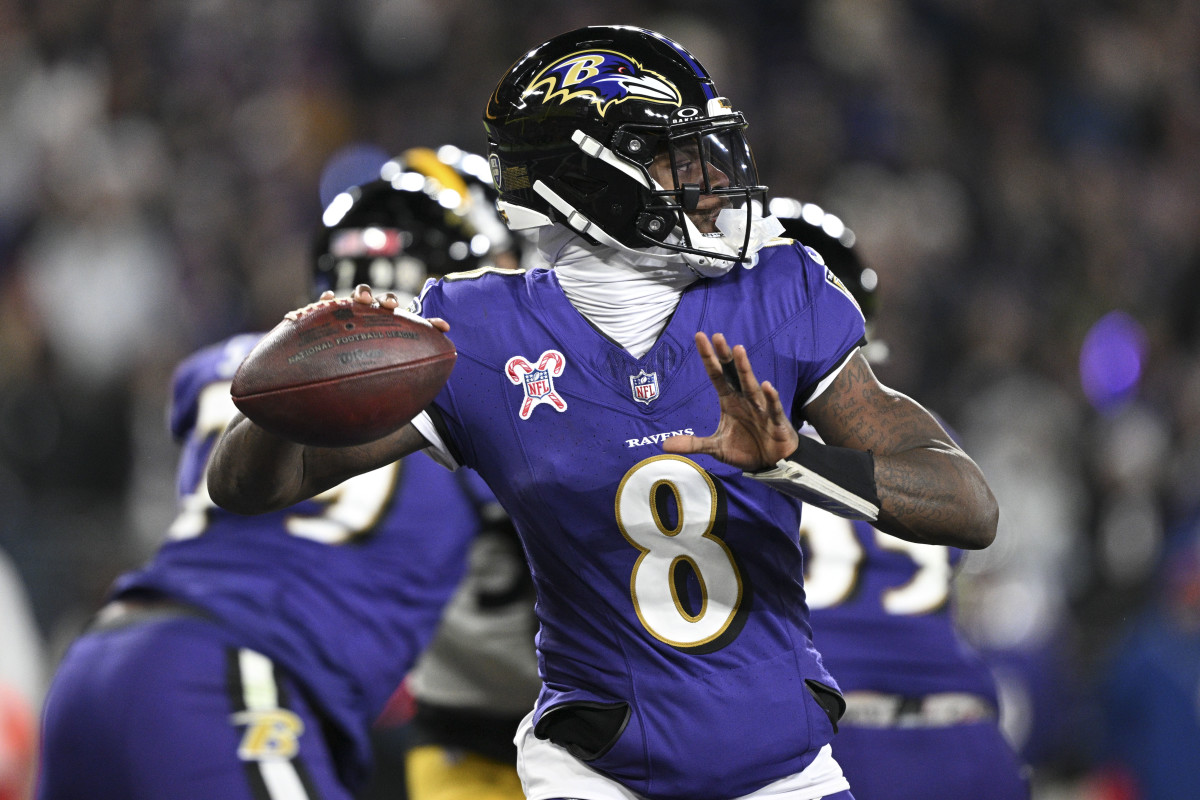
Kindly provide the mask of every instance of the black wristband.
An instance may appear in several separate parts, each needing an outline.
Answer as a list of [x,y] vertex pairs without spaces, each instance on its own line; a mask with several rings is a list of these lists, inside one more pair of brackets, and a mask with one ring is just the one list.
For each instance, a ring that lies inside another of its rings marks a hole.
[[794,462],[813,470],[823,477],[878,506],[879,502],[874,474],[874,460],[872,452],[823,444],[807,436],[801,435],[798,447],[786,460]]
[[872,521],[878,519],[880,502],[874,477],[874,460],[872,452],[825,445],[802,434],[796,450],[770,469],[744,475],[768,484],[779,491],[841,516]]

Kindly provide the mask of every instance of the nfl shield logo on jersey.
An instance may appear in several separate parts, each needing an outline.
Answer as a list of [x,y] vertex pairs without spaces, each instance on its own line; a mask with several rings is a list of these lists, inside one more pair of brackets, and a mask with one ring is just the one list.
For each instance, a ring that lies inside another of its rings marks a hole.
[[524,376],[525,387],[527,396],[535,399],[539,399],[545,397],[550,393],[552,385],[548,370],[536,370]]
[[659,396],[659,385],[657,372],[651,373],[640,370],[638,374],[630,377],[630,381],[633,398],[638,402],[648,404]]

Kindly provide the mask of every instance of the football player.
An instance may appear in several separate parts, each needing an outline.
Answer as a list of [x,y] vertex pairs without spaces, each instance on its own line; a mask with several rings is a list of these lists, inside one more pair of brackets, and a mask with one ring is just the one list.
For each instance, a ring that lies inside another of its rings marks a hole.
[[[366,446],[320,450],[285,441],[238,417],[218,442],[208,484],[217,502],[239,511],[264,513],[322,490],[337,477],[428,448],[449,466],[471,466],[482,475],[515,522],[537,589],[541,696],[517,733],[518,767],[528,799],[845,798],[851,793],[829,747],[844,705],[812,642],[801,579],[800,520],[802,499],[866,519],[907,540],[980,548],[994,539],[997,507],[979,469],[920,405],[878,383],[860,352],[865,322],[854,301],[802,247],[776,237],[781,225],[763,214],[764,196],[744,134],[746,125],[690,52],[659,33],[620,25],[568,31],[528,51],[502,76],[483,113],[492,175],[510,229],[538,229],[538,250],[552,269],[480,273],[430,284],[413,307],[451,335],[460,355],[447,384],[429,408],[400,430]],[[810,422],[827,444],[798,436],[801,420]],[[360,286],[356,301],[395,305]]]
[[[951,608],[951,583],[964,551],[954,547],[908,542],[878,530],[865,521],[846,519],[815,507],[805,507],[801,521],[805,589],[817,647],[842,690],[847,706],[833,750],[858,800],[1023,800],[1030,792],[1016,755],[999,728],[997,691],[989,668],[957,632]],[[854,245],[854,233],[837,217],[812,204],[776,196],[768,207],[784,226],[784,234],[805,246],[813,257],[825,264],[857,300],[870,328],[877,303],[878,273],[863,264]],[[871,362],[886,359],[886,344],[872,336],[863,351]],[[807,425],[801,433],[816,435]]]
[[[422,455],[362,473],[297,504],[255,518],[233,514],[212,504],[204,478],[214,440],[235,413],[229,391],[234,371],[261,335],[247,333],[202,350],[182,362],[173,377],[170,430],[184,444],[178,471],[179,511],[161,547],[145,567],[119,577],[90,629],[72,644],[56,671],[45,708],[42,771],[38,789],[40,800],[111,798],[125,800],[260,800],[264,798],[352,798],[371,767],[369,726],[433,635],[445,605],[463,578],[469,547],[480,536],[509,525],[491,493],[473,472],[450,473]],[[317,294],[369,282],[392,297],[412,297],[428,277],[487,264],[492,242],[421,175],[393,168],[387,176],[351,189],[330,202],[316,237],[313,278]]]

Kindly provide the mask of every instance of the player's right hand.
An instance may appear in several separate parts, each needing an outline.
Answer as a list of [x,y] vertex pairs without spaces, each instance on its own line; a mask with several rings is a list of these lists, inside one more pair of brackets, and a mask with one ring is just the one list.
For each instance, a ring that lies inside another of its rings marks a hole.
[[702,437],[684,434],[669,438],[662,444],[665,452],[680,454],[704,453],[747,472],[771,467],[796,449],[799,435],[787,417],[778,393],[770,383],[757,381],[743,345],[730,346],[722,333],[715,333],[711,340],[701,331],[695,337],[698,352],[718,396],[721,413],[717,428],[711,436]]
[[[358,284],[350,295],[354,302],[369,305],[377,305],[384,308],[395,309],[400,306],[400,298],[393,292],[389,291],[376,297],[368,284]],[[449,332],[450,328],[449,323],[440,318],[427,318],[428,322],[443,333]],[[331,291],[326,291],[321,296],[321,300],[332,299],[335,294]]]

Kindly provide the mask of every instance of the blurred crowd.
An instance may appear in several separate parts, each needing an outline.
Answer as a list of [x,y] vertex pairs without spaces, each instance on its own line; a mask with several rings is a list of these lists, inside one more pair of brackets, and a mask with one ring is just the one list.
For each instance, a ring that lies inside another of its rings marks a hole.
[[[480,114],[496,78],[530,46],[578,25],[628,23],[657,29],[689,46],[748,120],[759,169],[772,192],[816,203],[845,220],[881,284],[876,334],[889,348],[880,378],[936,410],[955,428],[992,483],[1003,511],[997,545],[966,558],[957,600],[965,632],[993,661],[1006,696],[1006,728],[1037,769],[1039,797],[1137,798],[1129,778],[1166,756],[1134,757],[1136,730],[1200,746],[1200,667],[1172,663],[1200,649],[1200,51],[1200,4],[1184,0],[758,0],[754,2],[635,0],[0,0],[0,544],[24,580],[49,667],[117,572],[141,561],[171,521],[175,451],[162,424],[166,382],[175,361],[196,347],[237,331],[265,329],[304,299],[310,237],[329,194],[354,180],[356,165],[414,146],[484,147]],[[1159,680],[1178,683],[1182,718],[1141,726]],[[1147,685],[1117,679],[1124,668]]]

